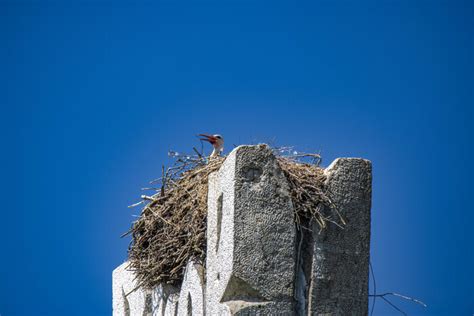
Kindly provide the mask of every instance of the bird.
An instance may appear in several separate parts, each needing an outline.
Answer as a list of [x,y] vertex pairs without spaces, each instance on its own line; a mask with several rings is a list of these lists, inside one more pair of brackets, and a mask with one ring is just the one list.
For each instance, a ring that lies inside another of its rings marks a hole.
[[222,136],[218,134],[213,135],[205,134],[199,134],[199,136],[202,136],[201,140],[207,141],[207,142],[211,143],[214,149],[213,150],[209,158],[213,158],[219,156],[222,151],[223,151],[224,146],[224,140]]

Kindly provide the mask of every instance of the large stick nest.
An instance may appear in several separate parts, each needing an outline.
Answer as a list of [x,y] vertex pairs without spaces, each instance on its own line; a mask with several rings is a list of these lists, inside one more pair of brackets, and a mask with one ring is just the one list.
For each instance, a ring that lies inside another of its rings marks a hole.
[[[208,180],[209,175],[219,169],[226,158],[216,157],[208,161],[199,154],[195,156],[188,156],[171,153],[176,159],[175,165],[163,172],[163,176],[151,182],[161,182],[161,186],[157,188],[145,188],[157,190],[152,196],[142,195],[142,201],[132,206],[146,203],[138,220],[134,222],[130,230],[127,234],[131,234],[132,240],[129,249],[130,268],[135,271],[139,286],[152,288],[160,283],[178,285],[182,282],[185,267],[189,259],[193,258],[201,262],[205,262],[206,248],[207,202]],[[346,224],[326,193],[324,184],[326,179],[323,170],[319,165],[320,157],[316,154],[310,154],[284,155],[285,150],[275,150],[278,161],[289,183],[291,191],[291,196],[295,211],[295,222],[299,230],[302,222],[308,223],[314,220],[322,230],[329,223],[333,223],[339,226]],[[333,210],[333,216],[329,216],[322,210],[326,207]],[[313,161],[304,162],[300,159],[309,157]]]

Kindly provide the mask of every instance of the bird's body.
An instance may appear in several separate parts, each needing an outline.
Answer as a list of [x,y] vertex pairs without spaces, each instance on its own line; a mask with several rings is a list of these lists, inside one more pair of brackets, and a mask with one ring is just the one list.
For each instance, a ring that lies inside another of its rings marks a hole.
[[219,150],[216,148],[214,148],[210,156],[210,158],[216,157],[220,155],[220,150]]
[[213,135],[203,134],[199,134],[199,136],[202,136],[201,140],[203,140],[208,142],[212,144],[213,148],[213,150],[209,158],[213,158],[219,156],[222,151],[223,151],[224,145],[224,140],[222,136],[218,134]]

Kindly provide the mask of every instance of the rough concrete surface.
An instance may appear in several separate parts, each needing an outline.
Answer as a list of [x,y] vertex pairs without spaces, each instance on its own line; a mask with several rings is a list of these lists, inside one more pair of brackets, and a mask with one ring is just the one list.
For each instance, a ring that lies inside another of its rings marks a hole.
[[206,270],[206,312],[210,315],[229,315],[231,310],[225,305],[220,303],[227,284],[231,276],[232,257],[233,251],[233,225],[231,225],[233,216],[233,184],[235,165],[235,155],[229,155],[219,171],[210,175],[209,179],[208,196],[207,241]]
[[267,146],[239,146],[229,155],[218,173],[211,176],[209,186],[207,277],[207,310],[209,314],[253,314],[257,311],[267,314],[277,313],[276,305],[280,310],[293,311],[293,286],[295,263],[294,249],[295,235],[295,226],[293,220],[293,211],[287,182],[273,154]]
[[[313,256],[309,295],[309,313],[315,315],[366,315],[368,311],[368,278],[369,274],[371,187],[372,178],[370,161],[356,158],[338,158],[326,169],[328,194],[347,223],[343,230],[334,225],[330,225],[319,233],[317,228],[313,236]],[[328,214],[334,214],[332,210],[326,209]]]
[[116,316],[138,316],[151,315],[151,292],[140,289],[141,288],[136,289],[137,284],[134,279],[134,273],[128,269],[129,262],[125,262],[113,271],[113,315]]
[[152,316],[175,316],[177,312],[179,296],[179,289],[175,287],[168,285],[160,285],[152,292]]
[[178,311],[178,316],[185,316],[190,315],[201,316],[205,314],[204,297],[204,269],[201,264],[196,263],[192,260],[190,260],[187,265],[179,296]]

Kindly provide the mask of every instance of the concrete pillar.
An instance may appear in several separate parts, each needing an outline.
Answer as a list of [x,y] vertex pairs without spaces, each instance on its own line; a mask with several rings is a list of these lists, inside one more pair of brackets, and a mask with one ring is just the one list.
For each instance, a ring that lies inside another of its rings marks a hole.
[[177,312],[178,306],[179,292],[180,292],[178,288],[168,285],[159,285],[153,290],[152,295],[152,316],[175,316]]
[[295,229],[293,208],[286,179],[270,149],[265,144],[256,146],[240,146],[230,153],[220,170],[211,176],[209,181],[208,210],[206,296],[207,315],[254,314],[292,314],[294,310],[293,296],[295,269]]
[[[350,158],[341,158],[334,161],[326,170],[328,194],[347,223],[343,229],[331,224],[320,232],[318,227],[313,226],[312,265],[309,292],[309,315],[368,315],[368,290],[370,243],[370,219],[372,178],[370,161],[362,159]],[[334,211],[325,208],[326,214],[334,216]]]
[[152,296],[151,291],[147,291],[140,288],[137,289],[137,285],[133,271],[129,270],[128,267],[129,263],[125,262],[113,271],[113,316],[146,316],[151,315],[151,305]]
[[204,268],[199,264],[190,259],[187,265],[179,297],[178,312],[178,316],[189,316],[187,315],[202,316],[205,314],[204,293]]

